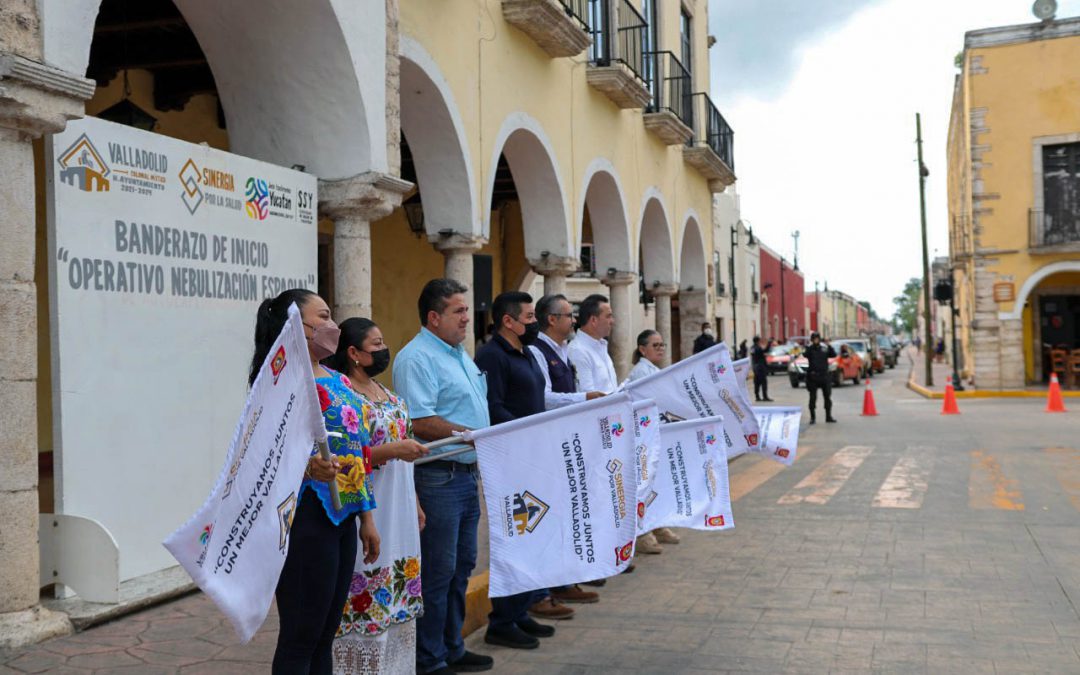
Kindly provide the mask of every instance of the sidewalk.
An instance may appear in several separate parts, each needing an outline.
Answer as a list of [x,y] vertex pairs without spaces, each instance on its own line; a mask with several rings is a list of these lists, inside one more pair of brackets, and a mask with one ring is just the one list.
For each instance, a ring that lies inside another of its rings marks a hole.
[[[909,347],[902,356],[897,368],[901,369],[906,367],[910,369],[908,388],[927,398],[943,399],[946,383],[953,373],[952,366],[946,362],[933,362],[931,369],[933,380],[933,386],[926,386],[925,355]],[[1046,399],[1048,392],[1048,385],[1031,385],[1021,389],[999,390],[979,389],[968,381],[963,381],[963,391],[956,391],[957,398],[1033,398]],[[1080,390],[1068,390],[1062,382],[1062,395],[1066,398],[1080,398]]]

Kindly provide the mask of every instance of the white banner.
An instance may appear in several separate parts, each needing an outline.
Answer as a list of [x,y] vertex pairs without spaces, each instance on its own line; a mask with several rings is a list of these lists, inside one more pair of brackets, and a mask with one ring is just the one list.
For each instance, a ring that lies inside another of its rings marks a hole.
[[269,353],[250,392],[217,482],[201,509],[163,542],[165,546],[203,591],[210,596],[233,625],[241,641],[248,642],[266,618],[288,549],[290,529],[297,505],[297,493],[314,443],[327,439],[299,312],[295,305],[290,308],[288,323]]
[[754,413],[758,421],[761,431],[760,441],[756,453],[769,457],[789,467],[796,460],[801,417],[801,407],[769,406],[767,407],[754,407]]
[[722,428],[720,416],[661,425],[660,429],[661,445],[661,460],[659,470],[653,486],[641,531],[649,531],[659,527],[683,527],[707,530],[719,530],[733,527],[726,457],[721,440]]
[[747,393],[745,381],[737,379],[726,344],[721,343],[663,369],[658,372],[627,384],[625,389],[631,392],[635,399],[652,399],[663,414],[670,414],[684,419],[723,416],[724,434],[729,456],[733,457],[758,446],[759,429]]
[[[197,510],[220,464],[246,393],[255,313],[262,299],[294,286],[317,290],[316,177],[203,146],[89,117],[69,122],[63,132],[47,137],[50,300],[56,503],[62,513],[97,519],[114,537],[120,549],[119,574],[122,581],[174,565],[160,543],[173,525]],[[105,564],[86,555],[85,565]]]
[[636,457],[632,424],[634,409],[628,394],[613,395],[472,432],[468,435],[475,443],[483,482],[490,532],[489,596],[495,597],[609,577],[620,573],[631,560],[636,533]]
[[652,400],[634,401],[634,436],[636,444],[637,470],[637,514],[639,535],[649,531],[641,529],[645,513],[655,492],[652,488],[660,465],[661,444],[659,427],[661,423],[659,410]]
[[751,371],[751,365],[750,358],[748,357],[733,362],[733,368],[738,381],[745,383]]

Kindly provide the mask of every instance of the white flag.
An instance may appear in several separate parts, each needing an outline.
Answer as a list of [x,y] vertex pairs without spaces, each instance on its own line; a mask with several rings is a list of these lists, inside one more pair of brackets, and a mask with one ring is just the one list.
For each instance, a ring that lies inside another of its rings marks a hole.
[[297,504],[297,495],[312,448],[317,441],[327,439],[299,311],[293,304],[285,327],[272,347],[250,391],[221,472],[208,499],[196,514],[164,541],[164,545],[200,587],[229,619],[242,642],[248,642],[266,618],[288,549],[290,529]]
[[682,527],[710,530],[726,529],[734,526],[730,498],[726,455],[720,438],[722,433],[721,417],[711,417],[661,425],[660,432],[662,450],[660,467],[652,488],[654,492],[645,513],[644,523],[639,529],[646,532],[659,527]]
[[802,408],[782,406],[762,406],[753,409],[761,430],[760,442],[755,452],[772,458],[788,467],[796,460]]
[[748,357],[733,362],[733,368],[737,380],[742,383],[745,383],[750,372],[751,368],[750,358]]
[[638,533],[643,534],[649,530],[640,529],[651,498],[657,493],[651,489],[659,468],[661,448],[660,431],[660,412],[652,400],[634,401],[634,431],[636,446],[637,470],[637,503]]
[[489,596],[496,597],[614,576],[622,571],[632,558],[637,526],[635,504],[636,491],[635,446],[632,430],[633,407],[627,394],[617,394],[468,433],[475,444],[483,481],[490,533]]
[[721,343],[652,374],[627,384],[625,389],[631,392],[635,399],[652,399],[663,414],[671,414],[684,419],[723,416],[725,443],[729,446],[728,454],[732,457],[754,448],[758,445],[759,429],[747,393],[745,381],[737,379],[726,344]]

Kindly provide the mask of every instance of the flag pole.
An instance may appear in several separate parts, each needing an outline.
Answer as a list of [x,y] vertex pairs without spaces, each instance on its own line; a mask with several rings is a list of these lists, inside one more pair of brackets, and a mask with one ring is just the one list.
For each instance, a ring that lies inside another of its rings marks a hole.
[[[335,478],[327,482],[328,489],[334,509],[338,511],[342,510],[342,506],[335,475]],[[327,461],[331,461],[332,455],[328,445],[327,439],[322,439],[317,441],[318,450],[321,458]],[[337,432],[327,432],[327,437],[333,436],[336,437],[343,437],[343,435]]]
[[462,436],[451,436],[446,438],[430,442],[423,445],[430,451],[449,445],[463,443],[467,443],[466,447],[461,448],[434,456],[429,456],[415,460],[412,464],[417,465],[460,455],[473,450],[472,441]]

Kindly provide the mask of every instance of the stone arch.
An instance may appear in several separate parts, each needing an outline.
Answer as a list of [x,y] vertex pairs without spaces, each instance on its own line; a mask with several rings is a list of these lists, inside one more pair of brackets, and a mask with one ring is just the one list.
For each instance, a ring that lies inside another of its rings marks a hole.
[[1066,272],[1080,272],[1080,260],[1065,260],[1052,263],[1038,269],[1027,278],[1017,293],[1012,310],[1008,312],[999,312],[999,320],[1022,320],[1023,308],[1033,290],[1045,279],[1055,274]]
[[679,261],[679,280],[681,289],[688,289],[703,290],[707,289],[707,261],[705,255],[705,244],[696,213],[690,212],[685,218],[683,227]]
[[412,154],[424,208],[425,228],[430,236],[449,228],[466,234],[476,234],[480,223],[478,203],[474,197],[474,175],[463,125],[449,85],[428,53],[414,40],[404,37],[401,42],[400,78],[401,126]]
[[658,283],[663,284],[672,283],[676,280],[675,270],[673,238],[668,210],[662,194],[656,187],[650,187],[643,197],[638,238],[638,246],[642,266],[641,273],[647,287],[651,287]]
[[[554,256],[576,257],[577,253],[570,246],[572,240],[565,193],[552,144],[540,124],[525,113],[518,112],[509,115],[503,124],[495,143],[486,183],[485,204],[490,204],[494,190],[496,174],[500,155],[505,155],[513,178],[521,206],[526,258],[532,260],[542,258],[545,251]],[[491,212],[489,208],[484,208],[482,215],[484,237],[489,236]]]
[[586,209],[591,223],[595,247],[598,276],[602,276],[606,270],[613,268],[620,272],[632,272],[637,270],[636,257],[631,255],[629,224],[622,186],[614,167],[607,158],[597,158],[591,162],[584,175],[581,192],[583,196],[580,214],[579,236],[582,231]]
[[[322,179],[338,179],[385,167],[385,145],[373,146],[368,114],[358,72],[363,56],[354,56],[345,32],[365,32],[354,15],[343,21],[333,0],[296,3],[289,0],[238,0],[234,2],[207,3],[196,0],[173,0],[199,43],[213,74],[227,123],[231,151],[282,166],[302,165]],[[101,0],[74,0],[70,3],[43,3],[44,49],[46,61],[82,75],[87,70],[94,23]],[[381,115],[386,93],[372,103],[372,112]],[[385,42],[385,26],[378,21],[380,40]],[[259,17],[258,30],[250,30],[252,17]],[[334,105],[327,105],[327,94],[333,93]]]

